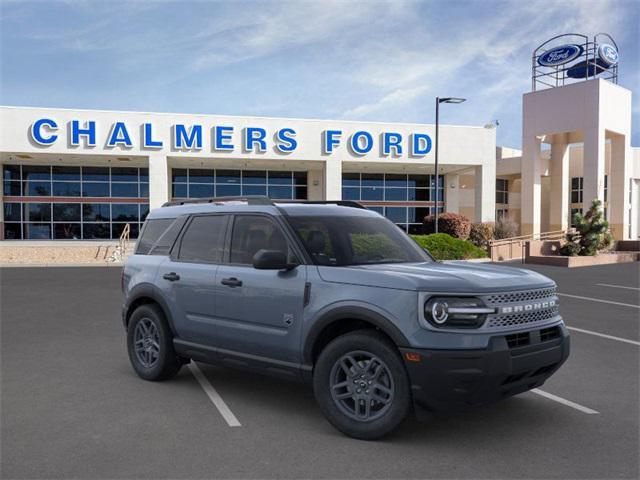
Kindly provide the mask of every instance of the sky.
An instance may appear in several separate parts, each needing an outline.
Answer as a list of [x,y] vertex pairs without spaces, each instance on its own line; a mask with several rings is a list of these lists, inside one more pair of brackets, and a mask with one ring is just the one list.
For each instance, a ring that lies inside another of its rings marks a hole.
[[498,119],[497,144],[520,148],[522,95],[531,90],[531,53],[538,45],[557,34],[573,32],[592,36],[599,32],[609,32],[620,46],[619,83],[634,92],[632,145],[640,146],[640,0],[568,0],[374,1],[158,1],[76,0],[56,1],[0,0],[0,105],[116,110],[420,123],[434,123],[434,97],[458,96],[469,99],[461,105],[444,105],[441,110],[441,123],[480,126]]

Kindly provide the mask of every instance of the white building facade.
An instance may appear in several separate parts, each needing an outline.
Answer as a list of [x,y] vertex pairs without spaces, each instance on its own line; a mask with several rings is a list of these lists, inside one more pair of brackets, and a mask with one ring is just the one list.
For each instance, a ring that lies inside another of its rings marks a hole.
[[[135,238],[148,211],[174,199],[231,196],[266,195],[274,199],[327,200],[357,200],[386,216],[408,232],[418,233],[424,217],[436,211],[471,212],[473,221],[493,221],[495,216],[496,148],[493,128],[441,125],[439,132],[439,180],[434,177],[434,125],[426,125],[152,113],[10,107],[0,107],[0,163],[3,171],[0,239],[11,240],[101,240],[118,238],[127,222]],[[461,176],[473,179],[465,198],[459,194]]]

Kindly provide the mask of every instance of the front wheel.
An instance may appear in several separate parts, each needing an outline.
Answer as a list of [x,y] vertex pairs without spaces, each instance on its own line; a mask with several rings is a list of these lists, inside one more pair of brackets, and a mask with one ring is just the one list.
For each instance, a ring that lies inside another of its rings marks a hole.
[[397,427],[410,412],[411,402],[409,382],[407,374],[396,347],[385,337],[376,331],[362,330],[343,335],[329,343],[321,353],[316,364],[314,372],[314,392],[318,403],[324,415],[332,425],[345,434],[355,438],[370,440],[379,438],[389,433]]

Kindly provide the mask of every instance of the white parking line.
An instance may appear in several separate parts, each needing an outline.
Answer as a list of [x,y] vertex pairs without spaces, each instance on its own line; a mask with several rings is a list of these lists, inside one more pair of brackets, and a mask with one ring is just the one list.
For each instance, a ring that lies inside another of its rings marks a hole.
[[201,371],[195,362],[192,361],[187,365],[196,379],[221,415],[230,427],[240,427],[241,424],[215,389]]
[[614,288],[626,289],[640,291],[640,288],[636,287],[632,287],[619,285],[609,284],[599,283],[595,285],[598,286],[602,286]]
[[573,298],[591,301],[616,305],[629,307],[633,308],[640,309],[640,305],[629,304],[607,300],[593,298],[567,294],[557,293],[558,296],[568,297]]
[[574,327],[566,326],[567,329],[576,331],[608,339],[640,346],[640,342],[619,337],[613,336],[592,331]]
[[532,389],[531,392],[546,398],[557,402],[564,405],[582,412],[586,414],[599,414],[599,412],[595,410],[589,408],[570,401],[563,398],[538,389]]

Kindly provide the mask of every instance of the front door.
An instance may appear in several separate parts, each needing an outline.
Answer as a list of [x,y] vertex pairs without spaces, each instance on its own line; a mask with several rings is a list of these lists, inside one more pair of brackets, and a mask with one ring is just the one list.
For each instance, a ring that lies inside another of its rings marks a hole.
[[300,342],[306,273],[306,268],[303,264],[289,271],[259,270],[252,267],[253,256],[261,249],[278,250],[285,252],[293,259],[293,250],[281,226],[268,216],[254,215],[235,215],[227,261],[218,268],[216,276],[216,321],[219,348],[289,362],[300,363]]
[[175,246],[170,259],[162,263],[158,275],[159,281],[165,291],[165,298],[171,299],[171,305],[176,331],[182,340],[213,346],[216,335],[215,317],[216,295],[216,275],[222,256],[227,225],[229,219],[228,215],[200,215],[192,217],[186,226],[184,233]]

